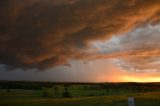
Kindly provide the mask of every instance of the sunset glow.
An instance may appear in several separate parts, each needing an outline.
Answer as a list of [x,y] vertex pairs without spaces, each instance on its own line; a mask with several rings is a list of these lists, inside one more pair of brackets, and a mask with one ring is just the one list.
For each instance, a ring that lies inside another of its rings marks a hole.
[[148,77],[144,77],[138,78],[135,76],[136,77],[124,76],[122,79],[122,83],[123,81],[126,82],[160,82],[160,78]]
[[0,0],[0,80],[27,80],[54,81],[61,82],[65,81],[70,82],[160,82],[160,4],[160,0]]

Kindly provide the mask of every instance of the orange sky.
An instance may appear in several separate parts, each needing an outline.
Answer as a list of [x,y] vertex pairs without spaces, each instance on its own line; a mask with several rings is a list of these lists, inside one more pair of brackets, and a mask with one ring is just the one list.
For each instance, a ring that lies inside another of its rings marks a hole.
[[160,0],[13,0],[0,0],[0,75],[0,80],[37,80],[48,81],[93,82],[160,82],[160,7]]
[[51,81],[70,82],[160,82],[160,72],[143,72],[143,73],[127,71],[128,70],[122,70],[115,64],[111,61],[104,59],[100,59],[94,61],[85,63],[82,61],[74,61],[70,62],[71,66],[62,66],[51,69],[47,71],[48,70],[41,72],[35,70],[25,71],[21,70],[7,71],[0,71],[0,73],[1,79],[8,80],[29,80],[33,81],[34,80]]
[[114,82],[160,82],[160,73],[139,73],[129,72],[120,70],[116,70],[114,69],[112,70],[108,73],[106,75],[104,74],[100,77],[96,78],[96,81],[99,82],[104,82],[108,81],[111,82],[109,81]]
[[[90,66],[91,67],[92,67],[91,71],[92,69],[91,75],[95,82],[160,82],[160,73],[158,72],[137,72],[133,71],[133,72],[125,70],[122,70],[118,68],[118,66],[112,63],[102,59],[103,60],[98,60],[91,63]],[[88,75],[90,76],[89,73]]]

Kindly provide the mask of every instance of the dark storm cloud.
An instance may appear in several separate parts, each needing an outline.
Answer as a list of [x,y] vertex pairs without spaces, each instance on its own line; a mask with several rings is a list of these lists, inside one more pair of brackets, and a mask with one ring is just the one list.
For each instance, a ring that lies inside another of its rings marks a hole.
[[13,68],[46,68],[53,67],[59,65],[66,64],[69,59],[82,59],[87,57],[93,54],[87,51],[88,46],[92,41],[101,40],[106,40],[110,38],[115,34],[121,34],[127,32],[136,27],[143,25],[147,23],[155,23],[159,22],[160,0],[1,0],[0,3],[0,63],[5,64]]

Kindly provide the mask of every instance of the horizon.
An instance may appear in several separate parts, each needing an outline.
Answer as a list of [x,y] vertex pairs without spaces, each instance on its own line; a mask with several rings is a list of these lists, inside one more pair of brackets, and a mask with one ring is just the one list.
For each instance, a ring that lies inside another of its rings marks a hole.
[[48,81],[44,81],[36,80],[38,81],[34,80],[36,81],[30,80],[0,80],[0,82],[33,82],[37,83],[35,82],[40,83],[38,82],[43,83],[53,83],[58,85],[61,84],[59,85],[63,84],[61,85],[66,84],[74,84],[72,85],[77,84],[103,84],[112,83],[115,84],[113,83],[118,84],[121,83],[119,84],[128,83],[132,83],[143,84],[147,84],[160,83],[160,82],[60,82]]

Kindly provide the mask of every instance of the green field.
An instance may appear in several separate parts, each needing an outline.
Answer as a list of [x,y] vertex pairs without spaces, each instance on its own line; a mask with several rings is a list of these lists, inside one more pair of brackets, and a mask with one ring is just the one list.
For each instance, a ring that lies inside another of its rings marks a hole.
[[[0,106],[128,106],[127,102],[127,98],[131,96],[132,96],[135,98],[135,102],[136,106],[160,106],[160,92],[148,92],[142,93],[138,92],[138,93],[130,91],[124,90],[111,90],[113,89],[108,90],[102,89],[98,90],[92,89],[87,89],[87,86],[75,85],[73,85],[69,87],[68,90],[71,94],[72,98],[62,98],[62,94],[64,91],[64,86],[58,86],[58,87],[55,91],[55,88],[44,88],[41,90],[28,90],[12,89],[8,92],[7,90],[3,89],[0,90]],[[47,96],[43,96],[44,91],[45,92],[47,92]]]

